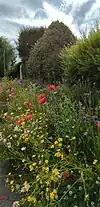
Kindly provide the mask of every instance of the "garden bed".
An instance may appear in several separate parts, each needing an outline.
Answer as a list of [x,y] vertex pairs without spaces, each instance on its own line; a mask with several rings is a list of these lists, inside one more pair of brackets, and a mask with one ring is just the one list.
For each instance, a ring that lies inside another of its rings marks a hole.
[[[8,100],[11,105],[9,105],[6,112],[2,112],[2,119],[1,142],[4,148],[5,154],[5,159],[9,158],[12,162],[13,166],[9,171],[8,176],[8,183],[12,193],[17,191],[21,196],[20,202],[17,198],[16,205],[19,206],[28,203],[27,205],[31,207],[66,207],[70,206],[89,207],[94,206],[99,207],[100,197],[100,142],[100,117],[96,108],[92,111],[90,106],[87,111],[82,104],[77,104],[72,99],[69,92],[65,86],[56,85],[52,84],[45,88],[41,88],[37,87],[33,84],[28,85],[28,87],[22,86],[16,86],[16,83],[13,92],[8,90]],[[93,114],[94,110],[95,114]]]

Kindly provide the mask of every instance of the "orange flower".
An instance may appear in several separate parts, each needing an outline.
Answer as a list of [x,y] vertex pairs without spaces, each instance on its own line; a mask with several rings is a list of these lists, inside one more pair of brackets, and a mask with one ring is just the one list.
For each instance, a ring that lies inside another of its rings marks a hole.
[[22,117],[16,120],[17,125],[18,124],[21,124],[25,119],[26,118]]

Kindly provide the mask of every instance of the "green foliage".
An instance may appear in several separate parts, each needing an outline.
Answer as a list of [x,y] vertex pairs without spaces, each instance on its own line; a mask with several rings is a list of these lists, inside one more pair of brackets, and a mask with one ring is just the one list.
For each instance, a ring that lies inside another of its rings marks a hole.
[[[0,133],[1,146],[4,152],[0,151],[1,156],[11,159],[14,167],[8,176],[10,188],[12,191],[17,190],[24,198],[17,202],[20,203],[28,202],[27,206],[34,207],[63,207],[70,206],[89,207],[93,205],[99,207],[100,197],[100,143],[100,127],[92,116],[93,115],[97,115],[97,120],[100,120],[100,114],[91,114],[89,110],[87,115],[82,105],[78,106],[79,110],[76,109],[76,103],[72,102],[69,97],[70,92],[63,87],[57,87],[51,90],[46,88],[42,89],[29,82],[27,88],[24,84],[20,86],[15,84],[13,87],[16,93],[12,95],[8,93],[9,106],[7,112],[2,114],[2,127]],[[46,99],[45,103],[39,103],[39,95],[45,95]]]
[[49,83],[55,81],[61,81],[63,76],[63,72],[61,71],[60,66],[59,58],[58,56],[61,51],[61,49],[65,46],[69,47],[71,45],[75,42],[75,38],[71,31],[70,31],[68,27],[61,22],[57,21],[54,22],[53,21],[46,31],[43,36],[32,49],[27,63],[27,72],[31,78],[32,76],[35,81],[39,81],[39,83],[43,83],[45,82]]
[[17,62],[19,63],[15,63],[12,69],[10,70],[9,71],[7,74],[8,77],[11,78],[19,78],[20,74],[20,68],[21,62]]
[[13,67],[14,63],[14,57],[15,59],[14,50],[12,46],[7,39],[7,38],[1,36],[0,39],[0,77],[2,77],[7,74],[9,70]]
[[66,82],[73,85],[74,84],[78,82],[76,81],[81,81],[86,80],[93,84],[94,83],[97,85],[95,86],[100,86],[100,30],[99,28],[95,28],[97,29],[91,31],[88,36],[89,37],[84,37],[76,42],[71,48],[66,48],[61,52],[61,56],[62,68],[65,72],[66,78]]
[[30,27],[26,28],[28,27],[24,28],[26,27],[22,28],[19,34],[18,43],[18,49],[20,58],[24,58],[28,59],[30,50],[32,46],[36,44],[36,43],[43,34],[44,34],[45,28],[41,27],[40,28],[32,27]]
[[18,40],[17,47],[19,54],[20,57],[22,61],[23,69],[23,73],[26,73],[26,60],[28,59],[31,47],[34,46],[39,39],[44,34],[45,28],[43,27],[38,28],[36,27],[25,27],[23,28],[22,28],[19,34]]

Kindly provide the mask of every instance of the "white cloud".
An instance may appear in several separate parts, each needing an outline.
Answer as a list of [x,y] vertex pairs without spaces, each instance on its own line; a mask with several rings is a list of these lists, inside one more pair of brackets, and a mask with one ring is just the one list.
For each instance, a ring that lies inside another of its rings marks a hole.
[[23,18],[17,19],[19,18],[13,19],[15,18],[11,19],[7,18],[7,20],[8,20],[15,23],[21,24],[26,26],[30,25],[31,26],[46,26],[50,25],[52,21],[54,21],[58,20],[63,22],[68,26],[69,26],[73,33],[76,33],[74,34],[79,35],[78,31],[77,31],[76,27],[73,23],[73,19],[72,15],[67,15],[62,11],[59,10],[45,1],[43,1],[43,6],[44,10],[46,13],[48,17],[49,18],[41,20],[39,19],[34,19],[35,12],[33,11],[34,12],[27,11],[28,14],[30,18]]
[[[98,10],[98,7],[100,11],[100,0],[96,0],[92,6],[91,9],[87,14],[85,18],[85,20],[86,20],[90,19],[93,13],[97,10]],[[99,10],[99,14],[100,16],[100,12]],[[97,14],[98,16],[98,13]]]

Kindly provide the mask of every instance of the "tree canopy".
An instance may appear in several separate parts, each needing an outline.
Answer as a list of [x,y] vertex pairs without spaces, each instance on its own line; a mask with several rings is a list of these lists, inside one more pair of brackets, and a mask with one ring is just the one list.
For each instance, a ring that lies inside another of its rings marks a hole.
[[0,38],[0,77],[2,77],[6,74],[7,74],[10,69],[11,71],[11,67],[13,67],[15,56],[13,47],[8,40],[8,39],[2,36]]
[[31,50],[29,58],[27,64],[27,73],[36,80],[39,79],[39,81],[46,82],[50,82],[57,81],[61,80],[62,76],[62,72],[63,73],[60,68],[59,55],[63,47],[66,46],[68,47],[74,43],[76,39],[75,37],[70,30],[64,23],[57,21],[53,22],[51,24],[45,32],[43,36],[41,37],[37,43]]

